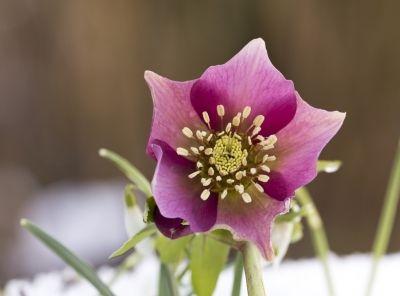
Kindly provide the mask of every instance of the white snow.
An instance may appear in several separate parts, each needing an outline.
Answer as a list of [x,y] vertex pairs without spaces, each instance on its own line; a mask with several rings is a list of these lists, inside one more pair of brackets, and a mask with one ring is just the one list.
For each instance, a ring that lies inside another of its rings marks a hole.
[[[324,278],[321,267],[316,259],[287,260],[279,267],[265,267],[264,277],[268,295],[273,296],[289,296],[294,295],[320,296],[327,295]],[[89,284],[75,276],[69,268],[63,271],[56,271],[35,276],[32,280],[12,280],[6,285],[5,296],[94,296],[99,295]],[[332,268],[336,289],[338,296],[350,296],[365,295],[365,289],[371,262],[369,255],[360,254],[342,257],[331,256],[330,261]],[[147,295],[152,296],[156,295],[157,287],[159,264],[155,256],[148,256],[132,271],[128,272],[119,278],[111,288],[117,296]],[[400,283],[398,279],[400,268],[400,254],[385,256],[381,263],[375,284],[374,295],[394,296],[400,294]],[[214,295],[219,296],[230,295],[232,284],[232,267],[228,267],[221,275]],[[99,270],[100,275],[106,282],[113,276],[113,268],[105,267]],[[242,295],[247,295],[243,277],[242,288]]]

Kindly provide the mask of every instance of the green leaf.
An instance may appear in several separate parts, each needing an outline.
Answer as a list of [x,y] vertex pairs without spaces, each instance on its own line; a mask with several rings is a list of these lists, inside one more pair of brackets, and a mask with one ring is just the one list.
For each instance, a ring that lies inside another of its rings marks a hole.
[[109,160],[115,164],[126,176],[129,180],[135,184],[141,191],[145,193],[147,197],[153,196],[152,195],[151,187],[150,183],[144,175],[134,166],[127,160],[114,152],[103,148],[98,151],[100,156]]
[[79,258],[63,245],[48,234],[32,223],[26,219],[22,219],[20,223],[24,228],[41,241],[50,249],[61,258],[64,262],[70,266],[80,275],[91,283],[101,295],[106,296],[112,296],[114,295],[110,290],[101,280],[97,275],[95,271],[86,263]]
[[195,293],[199,296],[211,296],[216,286],[219,275],[223,268],[226,262],[229,250],[228,246],[204,235],[200,235],[193,238],[191,249],[191,258],[190,267],[192,274],[192,285]]
[[162,262],[160,266],[159,283],[159,289],[158,296],[179,296],[176,280],[173,276],[171,271],[167,264],[163,263]]
[[127,241],[117,250],[113,253],[111,254],[110,259],[120,256],[124,254],[133,248],[140,242],[144,239],[152,235],[157,231],[155,226],[154,224],[150,224],[137,233]]
[[317,165],[317,169],[318,173],[321,172],[329,173],[333,173],[335,172],[341,167],[342,163],[340,160],[318,160]]
[[156,241],[156,249],[160,255],[160,259],[165,263],[175,263],[179,262],[182,258],[184,254],[185,249],[188,244],[193,237],[194,236],[187,236],[177,239],[172,240],[160,235]]

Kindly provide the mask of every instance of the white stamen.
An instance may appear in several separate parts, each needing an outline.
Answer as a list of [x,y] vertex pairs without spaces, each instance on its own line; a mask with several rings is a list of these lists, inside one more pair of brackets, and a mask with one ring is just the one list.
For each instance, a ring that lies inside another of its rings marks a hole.
[[248,143],[251,147],[252,144],[252,141],[250,136],[248,136]]
[[269,177],[268,175],[264,175],[260,174],[262,175],[258,175],[257,179],[261,182],[268,182],[269,178]]
[[242,194],[244,191],[244,186],[241,184],[237,185],[234,186],[234,187],[236,191],[240,194]]
[[233,184],[235,181],[232,179],[230,178],[225,181],[229,184]]
[[188,150],[184,148],[178,147],[176,150],[177,154],[183,156],[187,156],[189,155],[189,151]]
[[199,140],[203,140],[203,136],[201,131],[199,130],[196,131],[196,136]]
[[215,164],[215,158],[214,157],[210,157],[209,160],[209,164],[211,165]]
[[198,148],[194,147],[190,147],[190,149],[194,154],[199,155],[199,151]]
[[260,141],[261,142],[265,140],[266,139],[262,136],[261,135],[257,135],[256,139]]
[[225,131],[227,132],[225,133],[229,133],[231,129],[232,125],[230,122],[229,122],[226,127]]
[[251,174],[255,175],[257,173],[257,169],[255,168],[251,168],[250,171]]
[[269,173],[270,172],[270,168],[266,165],[262,165],[260,166],[261,170],[262,170]]
[[227,195],[228,191],[227,193],[227,189],[223,189],[225,190],[221,193],[221,199],[224,199]]
[[257,115],[254,120],[253,123],[256,127],[257,127],[261,126],[264,121],[265,117],[262,115]]
[[202,114],[204,121],[209,127],[210,129],[210,119],[209,114],[205,111],[203,112],[202,113]]
[[211,138],[212,140],[213,134],[210,134],[207,138],[207,142],[210,142]]
[[246,192],[242,194],[242,198],[245,203],[250,203],[252,200],[251,196]]
[[209,175],[212,176],[214,175],[214,169],[211,167],[209,167],[208,172]]
[[192,179],[201,173],[201,171],[197,171],[195,172],[194,172],[188,175],[189,178]]
[[242,165],[245,166],[247,165],[247,160],[248,159],[244,158],[242,160]]
[[245,119],[249,116],[251,112],[251,108],[250,106],[246,106],[243,111],[242,117]]
[[232,120],[232,122],[233,126],[238,127],[240,125],[241,113],[239,112]]
[[267,145],[262,148],[262,150],[266,151],[274,148],[274,145],[270,144],[272,145]]
[[253,137],[258,134],[261,130],[261,127],[257,126],[253,129],[252,136]]
[[207,132],[206,131],[202,131],[201,133],[203,137],[206,137],[207,136]]
[[199,161],[196,163],[196,167],[199,169],[203,167],[203,164]]
[[206,148],[204,152],[206,155],[211,155],[213,153],[213,149],[211,148]]
[[236,133],[234,133],[234,137],[238,139],[238,140],[242,140],[242,137]]
[[242,173],[245,178],[246,175],[246,171],[244,170],[243,169]]
[[220,117],[223,117],[225,114],[225,110],[223,105],[217,105],[217,112]]
[[264,191],[263,187],[259,184],[258,183],[254,183],[255,186],[259,192],[264,192]]
[[277,141],[277,136],[275,135],[271,135],[267,138],[266,142],[267,140],[268,145],[272,145],[276,143]]
[[235,178],[238,180],[241,180],[243,177],[243,173],[240,171],[239,171],[235,174]]
[[208,199],[210,195],[210,190],[208,189],[206,189],[202,191],[201,196],[200,196],[202,200],[206,200]]
[[275,161],[276,160],[276,156],[275,156],[271,155],[273,156],[268,156],[266,160],[267,161]]
[[210,185],[212,181],[212,179],[210,178],[206,179],[202,178],[201,181],[202,184],[204,184],[202,185],[206,187]]
[[199,147],[199,151],[203,151],[205,147],[203,146],[199,146],[198,149]]
[[186,137],[191,138],[193,137],[193,132],[188,127],[184,127],[182,130],[182,132]]
[[216,181],[220,182],[222,179],[222,177],[218,175],[217,177],[216,175]]

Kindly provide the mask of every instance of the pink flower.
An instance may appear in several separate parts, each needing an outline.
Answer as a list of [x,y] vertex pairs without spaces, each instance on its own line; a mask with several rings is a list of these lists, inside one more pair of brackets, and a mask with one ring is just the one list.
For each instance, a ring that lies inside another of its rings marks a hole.
[[147,149],[148,154],[157,160],[157,166],[152,185],[156,205],[155,222],[161,232],[171,239],[194,232],[204,232],[221,228],[230,230],[236,240],[252,241],[266,258],[271,259],[273,255],[270,240],[271,225],[276,216],[286,211],[289,199],[293,197],[296,189],[307,184],[315,178],[317,159],[322,149],[337,132],[345,119],[345,113],[331,112],[310,107],[295,90],[292,81],[287,80],[270,62],[263,39],[254,39],[226,64],[209,67],[199,79],[182,82],[173,81],[148,71],[144,74],[151,91],[154,104],[153,122]]

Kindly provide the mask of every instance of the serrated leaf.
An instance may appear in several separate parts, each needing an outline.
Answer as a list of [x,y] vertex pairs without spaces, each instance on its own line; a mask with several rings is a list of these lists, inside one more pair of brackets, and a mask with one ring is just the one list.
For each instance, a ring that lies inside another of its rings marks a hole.
[[318,160],[317,165],[317,169],[318,173],[321,172],[329,173],[333,173],[335,172],[341,167],[342,163],[340,160]]
[[229,246],[219,242],[205,235],[199,235],[193,239],[191,247],[191,258],[190,267],[192,274],[192,285],[195,293],[199,296],[211,296],[215,288],[220,273],[223,269],[226,262],[229,251]]
[[100,156],[109,160],[115,164],[126,176],[129,180],[135,184],[141,191],[145,193],[147,197],[153,196],[152,195],[151,187],[150,183],[144,175],[132,164],[127,160],[116,153],[112,151],[105,149],[100,149],[99,154]]
[[93,285],[100,294],[104,296],[112,296],[114,295],[111,291],[101,280],[97,275],[94,269],[64,246],[48,234],[42,230],[38,226],[25,219],[21,219],[21,226],[27,230],[33,235],[41,241],[67,264],[72,267],[75,271]]
[[156,248],[160,256],[161,261],[168,263],[176,263],[180,261],[183,257],[185,249],[188,244],[193,237],[194,236],[187,236],[177,239],[172,240],[163,236],[159,236],[156,241]]
[[154,224],[150,224],[137,233],[127,241],[117,250],[111,254],[110,259],[120,256],[124,254],[136,246],[139,242],[157,232],[156,228]]
[[160,266],[159,281],[159,285],[158,290],[159,288],[158,296],[179,296],[176,279],[174,278],[170,269],[167,264],[161,262]]

